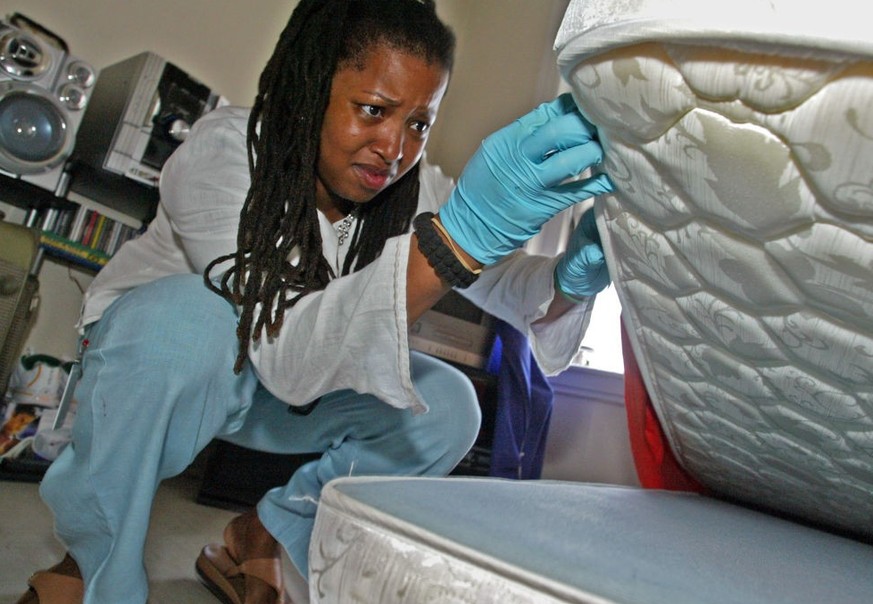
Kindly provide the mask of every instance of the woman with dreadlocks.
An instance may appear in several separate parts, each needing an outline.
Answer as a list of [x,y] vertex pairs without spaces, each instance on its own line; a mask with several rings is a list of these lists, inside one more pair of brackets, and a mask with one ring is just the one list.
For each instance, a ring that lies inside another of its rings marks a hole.
[[552,373],[566,368],[578,348],[589,316],[589,301],[609,280],[594,228],[585,220],[562,258],[534,257],[515,251],[549,219],[572,204],[612,189],[606,175],[570,179],[603,159],[594,131],[566,96],[543,105],[486,139],[453,187],[435,170],[418,164],[452,70],[454,39],[429,0],[300,0],[263,73],[252,109],[220,108],[201,118],[162,171],[160,209],[145,235],[123,247],[88,289],[80,322],[85,346],[73,440],[47,471],[40,493],[55,514],[57,534],[70,552],[60,564],[34,575],[21,602],[144,603],[148,593],[143,551],[153,497],[160,481],[181,472],[215,436],[252,448],[279,453],[323,452],[321,458],[296,470],[288,484],[275,486],[253,510],[230,521],[221,544],[207,545],[195,563],[199,577],[224,603],[288,602],[279,561],[283,547],[302,578],[307,576],[307,550],[321,487],[333,477],[352,474],[446,475],[467,452],[479,431],[479,410],[471,383],[453,367],[408,349],[407,328],[452,287],[529,335],[541,366]]

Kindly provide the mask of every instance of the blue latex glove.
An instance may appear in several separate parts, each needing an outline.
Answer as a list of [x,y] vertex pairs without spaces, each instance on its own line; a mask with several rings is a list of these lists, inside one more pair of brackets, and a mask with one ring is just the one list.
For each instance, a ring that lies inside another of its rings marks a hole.
[[564,183],[568,179],[601,162],[603,157],[602,148],[596,140],[596,130],[578,111],[570,94],[565,94],[543,105],[486,138],[466,166],[446,204],[439,211],[440,220],[456,244],[482,264],[492,264],[536,234],[549,219],[575,203],[613,190],[612,184],[604,173],[586,179]]
[[609,285],[610,278],[595,221],[593,210],[587,210],[572,234],[564,255],[558,263],[555,270],[555,282],[559,290],[572,300],[579,302],[583,299],[597,294]]

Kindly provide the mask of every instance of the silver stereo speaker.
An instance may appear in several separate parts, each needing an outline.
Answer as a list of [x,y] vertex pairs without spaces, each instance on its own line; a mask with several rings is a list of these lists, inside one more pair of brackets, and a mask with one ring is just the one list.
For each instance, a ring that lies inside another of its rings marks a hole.
[[102,69],[80,130],[74,160],[72,190],[76,191],[146,221],[157,199],[157,186],[163,164],[184,139],[193,123],[203,115],[226,101],[201,82],[155,53],[144,52]]
[[20,14],[0,21],[0,173],[32,184],[55,193],[61,182],[65,164],[73,153],[77,133],[97,75],[92,66],[69,53],[63,41],[40,33],[45,32]]

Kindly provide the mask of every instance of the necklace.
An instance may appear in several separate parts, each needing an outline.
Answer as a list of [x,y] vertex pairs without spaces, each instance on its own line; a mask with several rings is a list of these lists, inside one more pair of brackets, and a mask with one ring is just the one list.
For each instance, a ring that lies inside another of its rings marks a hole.
[[356,211],[354,210],[345,216],[337,228],[338,236],[338,247],[342,246],[348,237],[350,233],[352,225],[356,218]]

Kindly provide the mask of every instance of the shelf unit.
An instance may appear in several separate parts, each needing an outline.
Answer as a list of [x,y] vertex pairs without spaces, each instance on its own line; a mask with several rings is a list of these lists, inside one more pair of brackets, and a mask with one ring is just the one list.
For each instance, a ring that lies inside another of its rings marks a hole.
[[[73,191],[63,180],[53,192],[0,172],[0,200],[8,216],[2,216],[3,220],[19,224],[39,233],[39,249],[28,270],[32,278],[39,278],[40,273],[45,272],[44,259],[51,259],[53,265],[70,266],[91,273],[99,272],[123,243],[142,232],[145,224],[138,219]],[[39,482],[50,463],[29,451],[0,459],[0,480]],[[0,424],[4,417],[0,413]],[[6,411],[1,404],[0,411]]]
[[[135,217],[113,209],[74,192],[63,190],[58,194],[47,191],[16,179],[0,174],[1,201],[11,206],[18,207],[26,212],[23,224],[40,230],[42,254],[33,272],[38,273],[44,256],[76,265],[89,271],[96,272],[102,269],[122,243],[138,235],[143,229],[144,223]],[[73,232],[74,220],[91,219],[91,228],[99,228],[105,238],[92,237],[87,224],[78,224],[79,230]]]

